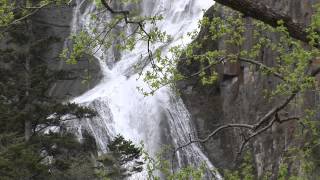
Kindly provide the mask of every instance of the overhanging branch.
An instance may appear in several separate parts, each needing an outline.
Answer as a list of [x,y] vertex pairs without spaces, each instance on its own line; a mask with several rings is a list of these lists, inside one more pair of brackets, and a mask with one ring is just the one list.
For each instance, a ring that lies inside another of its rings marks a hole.
[[[35,14],[40,10],[43,8],[48,6],[52,4],[52,2],[47,2],[49,3],[46,3],[37,7],[36,7],[31,8],[35,10],[33,10],[27,14],[21,17],[14,20],[8,24],[2,25],[0,25],[0,28],[2,28],[4,29],[0,31],[3,32],[7,31],[10,27],[19,23],[29,18]],[[27,9],[29,8],[24,8]],[[30,7],[29,9],[31,9]]]
[[284,76],[283,78],[282,74],[279,73],[274,71],[271,67],[269,67],[264,64],[257,61],[251,59],[243,58],[240,57],[239,59],[238,57],[239,61],[240,61],[249,63],[255,65],[259,66],[259,67],[268,71],[275,76],[282,80],[284,80]]
[[279,112],[288,106],[288,105],[296,96],[299,92],[298,90],[293,92],[290,96],[279,105],[275,107],[269,111],[261,118],[257,121],[257,123],[252,125],[248,124],[229,124],[223,125],[219,127],[213,131],[203,139],[197,139],[193,140],[190,138],[189,142],[174,149],[174,154],[178,151],[194,143],[204,143],[208,141],[208,140],[216,135],[220,132],[226,129],[235,128],[245,129],[248,130],[248,137],[245,137],[241,145],[238,154],[239,156],[243,151],[248,142],[257,136],[268,130],[275,122],[282,123],[299,119],[299,117],[294,117],[286,118],[281,120],[279,117]]
[[[272,26],[273,27],[277,27],[280,20],[283,21],[283,25],[287,28],[288,32],[291,37],[306,43],[309,43],[308,33],[306,32],[307,26],[304,24],[295,21],[293,18],[286,14],[280,11],[278,11],[271,7],[267,6],[264,2],[265,1],[253,0],[214,0],[218,3],[231,8],[242,13],[246,16],[254,18]],[[318,41],[317,43],[313,46],[320,49],[320,45]],[[316,33],[320,34],[319,32]]]
[[116,10],[111,7],[107,1],[108,0],[101,0],[101,2],[103,5],[110,13],[115,14],[119,14],[123,15],[125,23],[128,24],[134,24],[138,26],[140,30],[144,33],[147,38],[147,48],[149,60],[150,60],[154,68],[154,66],[155,66],[152,59],[153,59],[153,54],[151,50],[151,42],[152,38],[151,36],[146,30],[144,26],[144,20],[134,21],[135,20],[130,20],[129,15],[130,15],[130,11],[126,10]]

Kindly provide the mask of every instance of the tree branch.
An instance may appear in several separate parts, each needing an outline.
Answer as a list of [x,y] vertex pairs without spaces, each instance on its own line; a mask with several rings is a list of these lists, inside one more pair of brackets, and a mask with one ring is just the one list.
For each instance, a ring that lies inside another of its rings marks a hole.
[[258,129],[267,121],[273,116],[277,114],[277,113],[283,109],[295,98],[298,93],[298,91],[294,91],[283,103],[277,106],[272,109],[267,113],[259,120],[257,124],[254,125],[254,129],[256,130]]
[[153,62],[153,54],[150,47],[152,38],[150,34],[145,30],[144,25],[144,20],[136,21],[130,20],[129,17],[130,11],[126,10],[114,10],[109,4],[106,0],[101,0],[101,2],[103,5],[110,13],[115,14],[119,14],[123,15],[125,23],[128,24],[136,24],[142,32],[146,35],[147,39],[147,48],[149,60],[151,61],[153,67],[155,67],[155,64]]
[[267,66],[264,64],[257,61],[251,59],[243,58],[242,59],[241,57],[237,59],[240,61],[245,62],[256,65],[262,68],[267,70],[273,74],[275,76],[282,80],[284,80],[283,74],[282,76],[280,73],[275,72],[272,68]]
[[1,25],[0,24],[0,28],[5,28],[5,29],[1,31],[4,32],[8,30],[12,25],[15,25],[22,21],[27,19],[34,15],[36,13],[41,9],[51,4],[53,2],[47,2],[49,3],[44,3],[46,4],[40,5],[39,7],[35,7],[31,8],[34,9],[34,10],[27,14],[17,19],[16,19],[10,23],[9,24]]
[[198,139],[194,140],[190,139],[191,140],[187,143],[183,145],[176,148],[174,152],[176,152],[194,143],[203,143],[207,142],[210,138],[214,136],[223,130],[231,128],[240,128],[252,130],[254,129],[254,126],[246,124],[226,124],[221,126],[216,129],[206,137],[202,139]]
[[[273,27],[277,27],[279,22],[277,21],[282,20],[284,24],[283,24],[287,29],[290,36],[296,39],[306,43],[309,43],[308,33],[306,32],[307,26],[301,23],[295,21],[293,18],[286,14],[281,12],[282,11],[277,11],[263,3],[263,1],[255,0],[215,0],[216,2],[233,9],[242,13],[246,16],[254,18],[272,26]],[[318,41],[317,43],[313,46],[320,49],[320,45]],[[315,32],[319,34],[320,34],[319,32]]]
[[299,120],[301,118],[299,117],[291,117],[280,120],[278,118],[274,117],[268,124],[269,125],[267,125],[261,129],[253,133],[243,141],[237,154],[238,154],[238,158],[241,155],[244,149],[248,142],[257,136],[268,130],[268,129],[272,127],[275,122],[278,122],[280,124],[295,120]]
[[[204,143],[217,134],[221,131],[226,129],[235,128],[247,129],[249,133],[249,137],[245,138],[241,145],[239,150],[238,155],[241,155],[245,147],[250,140],[261,134],[269,129],[276,122],[281,123],[279,124],[284,123],[290,121],[299,119],[299,117],[292,117],[281,120],[279,120],[278,113],[282,110],[295,98],[299,91],[294,91],[291,96],[290,96],[281,104],[272,109],[263,116],[258,122],[258,123],[252,125],[246,124],[228,124],[220,126],[203,139],[190,140],[189,142],[183,145],[178,147],[174,150],[174,154],[178,151],[194,143]],[[272,118],[271,122],[268,120]]]

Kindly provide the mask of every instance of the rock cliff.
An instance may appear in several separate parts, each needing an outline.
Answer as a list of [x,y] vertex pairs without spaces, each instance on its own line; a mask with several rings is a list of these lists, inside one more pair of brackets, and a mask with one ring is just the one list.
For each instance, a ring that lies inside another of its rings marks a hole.
[[[219,79],[215,84],[206,86],[202,85],[198,77],[193,77],[177,83],[184,101],[191,114],[198,133],[198,137],[203,137],[221,125],[232,123],[243,123],[252,124],[272,107],[281,101],[282,98],[270,101],[264,97],[264,90],[272,90],[277,84],[277,79],[271,76],[262,75],[257,68],[251,69],[248,64],[236,62],[217,66],[216,70],[219,74]],[[280,155],[285,151],[293,144],[300,143],[293,137],[297,127],[294,122],[283,125],[275,125],[268,132],[257,138],[249,145],[251,150],[257,171],[257,175],[260,176],[268,170],[274,173],[276,177],[280,160]],[[210,158],[218,168],[233,168],[235,165],[235,160],[242,141],[239,130],[227,130],[222,132],[203,145]],[[303,23],[309,23],[312,12],[312,5],[320,1],[298,0],[268,0],[262,1],[275,9],[291,16],[297,21]],[[195,41],[201,42],[202,47],[194,50],[196,54],[203,53],[208,50],[212,50],[225,49],[232,52],[236,50],[226,45],[223,41],[213,41],[209,38],[205,39],[204,37],[209,34],[209,29],[203,28]],[[186,76],[189,76],[199,71],[199,63],[195,62],[188,64],[182,59],[178,67],[180,72]],[[270,48],[263,48],[261,56],[255,60],[270,66],[274,65],[276,55]],[[214,17],[226,17],[226,10],[217,4],[208,10],[205,15],[211,19]],[[242,47],[246,49],[251,48],[254,43],[252,39],[252,31],[248,28],[245,33],[246,40]],[[311,92],[304,95],[304,105],[313,106],[316,95]],[[278,39],[276,34],[265,32],[270,39]],[[248,27],[252,24],[252,19],[245,17],[246,25]],[[289,107],[287,110],[291,113],[297,113],[291,111]]]
[[[64,77],[54,83],[48,93],[51,96],[64,100],[79,95],[84,92],[93,87],[99,82],[102,76],[99,63],[97,60],[89,63],[89,57],[82,58],[76,65],[70,65],[60,59],[59,55],[66,46],[66,41],[70,34],[72,23],[73,13],[75,5],[61,7],[49,6],[42,9],[35,14],[30,20],[28,26],[18,26],[14,29],[11,30],[1,42],[0,47],[2,51],[8,51],[12,49],[18,52],[24,52],[34,59],[40,59],[40,62],[46,65],[50,69],[55,71],[60,70],[70,74],[66,77]],[[9,68],[14,69],[11,62],[5,60],[7,55],[2,55],[0,63],[0,68]],[[82,82],[88,75],[91,76],[90,80],[85,83]],[[24,44],[23,38],[27,38],[30,44]],[[24,61],[22,57],[17,57],[17,61]],[[39,63],[34,60],[31,59],[31,63]]]
[[[70,4],[72,5],[61,7],[52,7],[46,8],[40,11],[37,15],[32,18],[33,24],[33,33],[35,37],[39,39],[44,38],[48,36],[52,36],[58,39],[58,42],[53,42],[49,44],[50,50],[45,52],[42,56],[47,62],[49,68],[56,70],[62,70],[71,73],[71,79],[64,79],[60,80],[54,84],[49,93],[51,95],[63,99],[74,97],[79,95],[85,92],[95,86],[99,82],[102,77],[98,60],[94,59],[95,60],[89,62],[89,58],[93,57],[85,57],[79,60],[76,65],[68,64],[59,58],[62,49],[66,47],[66,41],[69,36],[71,32],[72,26],[72,21],[75,4]],[[83,80],[87,78],[87,76],[91,76],[88,82],[83,82]],[[82,7],[85,8],[85,5]]]

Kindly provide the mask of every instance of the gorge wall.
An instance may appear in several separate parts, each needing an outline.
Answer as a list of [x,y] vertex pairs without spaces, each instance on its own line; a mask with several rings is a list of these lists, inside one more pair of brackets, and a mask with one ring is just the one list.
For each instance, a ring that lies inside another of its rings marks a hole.
[[[217,65],[216,70],[219,74],[219,80],[215,84],[204,86],[198,77],[193,77],[177,83],[178,87],[181,91],[182,97],[193,118],[199,137],[204,137],[221,125],[232,123],[239,123],[254,124],[256,120],[269,110],[276,104],[282,102],[282,98],[270,101],[264,97],[263,91],[273,89],[277,84],[277,79],[271,76],[262,75],[256,67],[250,69],[248,63],[237,63],[227,63],[223,65]],[[276,179],[279,164],[281,160],[280,156],[292,145],[300,142],[294,138],[294,134],[297,130],[297,125],[293,122],[282,125],[275,125],[266,133],[258,137],[250,143],[249,148],[252,153],[258,176],[260,176],[267,171],[271,171]],[[235,165],[235,161],[242,139],[239,131],[230,129],[222,132],[207,142],[203,145],[209,157],[218,168],[233,168]],[[289,15],[299,22],[309,24],[312,12],[312,5],[320,1],[300,0],[267,0],[262,2],[277,10]],[[203,28],[195,41],[201,43],[202,47],[194,50],[196,55],[211,50],[226,49],[231,52],[236,52],[235,48],[227,46],[223,41],[216,42],[204,37],[209,34],[209,29]],[[262,48],[260,57],[255,60],[270,66],[274,65],[276,55],[268,48]],[[182,74],[189,76],[199,71],[199,63],[195,62],[189,64],[182,60],[179,65],[179,69]],[[216,4],[215,7],[210,8],[205,15],[211,19],[215,17],[225,17],[226,13],[225,9]],[[252,31],[248,28],[245,33],[246,40],[242,48],[249,49],[254,44]],[[302,95],[306,106],[314,106],[316,95],[312,92]],[[277,34],[265,32],[270,39],[277,40],[278,38]],[[252,19],[246,17],[246,28],[252,24]],[[290,115],[297,112],[290,111],[290,107],[286,109]]]
[[[218,66],[216,70],[219,74],[219,81],[212,85],[203,86],[198,78],[194,77],[184,81],[178,82],[178,87],[181,91],[182,98],[192,116],[193,121],[196,126],[199,137],[203,137],[221,125],[229,123],[244,123],[251,124],[282,99],[274,100],[270,102],[264,98],[263,90],[273,88],[277,85],[277,81],[274,77],[262,75],[257,69],[250,68],[248,64],[242,63],[226,63],[228,64]],[[65,100],[79,95],[96,85],[102,77],[102,75],[98,61],[94,61],[88,62],[89,57],[85,57],[75,65],[69,65],[59,59],[59,54],[66,44],[66,39],[71,34],[70,27],[74,11],[73,6],[62,8],[48,8],[41,10],[31,19],[32,25],[27,32],[37,41],[51,37],[57,39],[46,45],[46,50],[42,51],[43,45],[39,50],[38,54],[45,62],[50,69],[67,71],[72,73],[69,79],[62,79],[55,83],[48,93],[52,96]],[[300,143],[293,137],[298,125],[294,123],[288,123],[280,126],[276,125],[269,131],[256,139],[250,145],[250,149],[253,155],[258,175],[262,175],[267,169],[277,174],[281,154],[288,149],[290,145]],[[203,145],[210,159],[217,168],[233,168],[236,157],[242,140],[238,130],[225,130]],[[286,13],[293,17],[298,21],[308,23],[312,12],[312,5],[320,2],[320,0],[266,0],[262,2],[268,4],[279,11]],[[196,41],[201,41],[202,45],[202,49],[197,49],[196,52],[202,53],[208,50],[223,49],[227,49],[233,51],[232,47],[227,47],[223,41],[215,42],[208,39],[204,41],[204,37],[208,33],[208,29],[202,29]],[[261,56],[257,60],[271,66],[275,63],[275,55],[269,48],[264,48]],[[185,75],[190,75],[199,71],[199,64],[195,63],[191,65],[181,62],[178,68]],[[210,18],[226,15],[222,7],[212,7],[205,14]],[[312,106],[317,102],[314,94],[311,92],[304,95],[305,105]],[[249,29],[245,34],[247,40],[243,48],[250,48],[254,43],[252,39],[252,33]],[[88,75],[83,71],[88,68],[91,78],[90,82],[82,83],[83,78]],[[10,65],[6,64],[5,61],[1,61],[0,68],[5,68]],[[271,39],[277,39],[277,35],[266,32]],[[246,17],[247,25],[250,26],[251,19]],[[5,43],[13,45],[10,41],[10,36]],[[296,113],[289,108],[287,112]]]
[[[51,96],[64,100],[80,95],[93,87],[99,82],[102,77],[99,62],[92,57],[84,57],[79,60],[77,64],[69,64],[62,60],[61,61],[60,55],[63,49],[67,47],[70,35],[72,35],[71,29],[74,14],[77,11],[83,11],[89,2],[85,2],[81,9],[77,9],[75,2],[68,5],[60,7],[49,6],[41,10],[31,19],[32,25],[30,29],[30,34],[34,37],[35,41],[40,41],[44,39],[52,38],[56,41],[48,41],[45,51],[43,46],[39,47],[39,51],[38,55],[45,61],[49,69],[68,73],[68,75],[55,82],[52,86],[48,93]],[[89,81],[84,81],[86,79]]]
[[[48,6],[40,10],[28,20],[29,25],[25,27],[23,23],[6,33],[4,38],[0,41],[0,49],[4,52],[11,51],[12,49],[31,58],[31,63],[39,63],[35,59],[39,60],[41,64],[45,65],[49,69],[55,71],[60,71],[69,74],[64,76],[54,83],[48,92],[49,96],[55,97],[61,100],[65,100],[72,97],[79,95],[96,85],[100,80],[102,76],[98,61],[88,61],[94,57],[84,57],[76,64],[68,64],[59,57],[63,49],[67,47],[68,42],[68,38],[71,34],[71,26],[74,12],[83,10],[81,9],[75,9],[75,2],[68,6],[58,7],[52,6]],[[8,56],[7,53],[3,53],[1,57],[0,68],[14,69],[17,68],[14,64],[20,61],[24,61],[23,56],[17,54]],[[90,77],[87,82],[83,82],[89,75]],[[22,73],[17,69],[15,69],[16,73]],[[85,4],[81,7],[85,8]]]
[[[14,27],[2,32],[2,36],[0,43],[0,67],[1,73],[8,71],[16,76],[11,76],[12,84],[24,86],[27,76],[35,76],[40,70],[44,70],[41,77],[50,74],[51,78],[49,78],[41,85],[40,80],[34,83],[45,89],[47,95],[57,98],[58,101],[63,101],[81,94],[96,85],[100,80],[102,76],[98,61],[88,62],[94,57],[84,57],[76,64],[69,64],[59,58],[62,50],[67,47],[69,37],[71,33],[71,27],[73,16],[75,9],[75,4],[62,7],[48,6],[39,10],[35,14],[25,21],[17,23]],[[83,80],[89,76],[91,77],[84,84]],[[25,66],[30,66],[28,71]],[[19,79],[14,79],[16,77]]]

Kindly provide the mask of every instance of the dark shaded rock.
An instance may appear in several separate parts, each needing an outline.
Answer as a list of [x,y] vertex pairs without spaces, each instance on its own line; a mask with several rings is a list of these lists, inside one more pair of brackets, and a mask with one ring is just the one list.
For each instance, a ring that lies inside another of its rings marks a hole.
[[[241,123],[252,124],[272,107],[276,104],[283,102],[281,98],[270,101],[264,98],[263,90],[272,89],[276,86],[278,80],[271,76],[262,75],[257,69],[250,69],[247,63],[226,63],[223,65],[217,65],[216,70],[219,74],[219,80],[215,84],[208,86],[202,85],[199,78],[195,76],[186,80],[177,83],[178,88],[181,90],[181,95],[192,116],[199,137],[204,137],[219,126],[230,123]],[[278,171],[278,167],[280,160],[280,155],[291,145],[298,142],[293,138],[296,127],[296,123],[289,123],[281,126],[276,125],[266,133],[258,138],[250,144],[259,177],[268,170],[272,171],[275,178]],[[209,157],[215,166],[219,168],[234,168],[236,156],[242,141],[239,130],[232,130],[231,129],[222,132],[203,145]],[[312,4],[320,1],[294,0],[268,0],[263,2],[276,9],[289,14],[300,22],[309,23],[312,12]],[[216,42],[204,37],[209,34],[209,29],[202,28],[196,42],[201,42],[202,47],[194,50],[196,55],[209,50],[223,49],[233,53],[236,48],[225,45],[223,41]],[[177,69],[187,77],[199,71],[199,62],[194,61],[190,64],[182,59]],[[268,48],[264,48],[261,56],[257,60],[271,67],[275,62],[276,55]],[[206,12],[205,16],[212,18],[217,16],[224,17],[227,15],[222,7],[212,7]],[[245,32],[246,41],[242,48],[250,48],[254,43],[252,39],[252,33],[250,29]],[[277,34],[266,33],[270,39],[278,39]],[[247,24],[250,25],[252,20],[246,17]],[[311,106],[315,102],[304,99]],[[314,98],[314,93],[308,95]]]
[[[40,55],[43,60],[47,62],[49,68],[53,70],[62,70],[70,74],[69,78],[63,78],[57,82],[53,84],[53,85],[49,93],[50,96],[56,97],[62,100],[80,95],[95,86],[99,82],[102,77],[100,66],[98,60],[93,57],[85,57],[79,60],[77,64],[68,64],[59,58],[60,53],[66,45],[66,39],[69,37],[72,24],[73,12],[74,5],[69,6],[62,7],[49,7],[41,10],[32,18],[33,26],[32,30],[34,35],[37,39],[44,39],[49,37],[53,37],[56,41],[52,41],[47,44],[49,50],[42,53]],[[91,77],[85,83],[82,81],[88,77]]]

